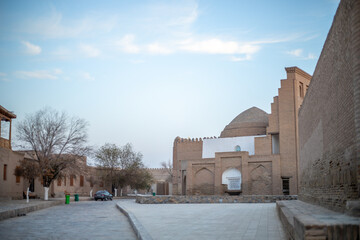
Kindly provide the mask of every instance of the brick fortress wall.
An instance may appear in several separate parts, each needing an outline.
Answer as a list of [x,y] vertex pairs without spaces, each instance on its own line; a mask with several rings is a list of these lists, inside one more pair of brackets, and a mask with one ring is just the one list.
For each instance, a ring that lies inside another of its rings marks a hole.
[[357,178],[359,164],[356,144],[359,144],[359,127],[356,122],[360,123],[359,115],[356,118],[356,111],[360,111],[359,98],[359,60],[360,38],[359,34],[360,24],[354,24],[359,18],[359,1],[353,0],[345,0],[340,3],[331,28],[329,32],[307,93],[299,113],[299,137],[300,159],[300,191],[299,198],[304,201],[320,205],[341,212],[345,210],[346,201],[359,198],[358,182]]

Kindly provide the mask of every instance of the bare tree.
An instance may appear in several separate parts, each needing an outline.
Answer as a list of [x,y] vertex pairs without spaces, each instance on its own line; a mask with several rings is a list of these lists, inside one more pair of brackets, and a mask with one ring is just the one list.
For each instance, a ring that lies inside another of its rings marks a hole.
[[97,179],[95,176],[91,175],[85,179],[90,183],[91,189],[89,194],[90,198],[91,196],[92,198],[93,186],[99,183],[98,177]]
[[166,170],[169,175],[169,176],[166,181],[168,182],[172,182],[173,176],[173,165],[171,161],[170,160],[169,158],[168,162],[163,161],[162,163],[161,161],[161,166]]
[[148,188],[152,181],[152,177],[150,173],[148,173],[144,166],[142,162],[142,153],[133,151],[132,144],[128,143],[120,148],[114,144],[106,144],[99,149],[95,153],[95,160],[97,161],[97,165],[102,171],[102,179],[106,182],[111,184],[115,189],[116,193],[118,188],[122,189],[120,195],[122,196],[122,190],[124,187],[129,186],[136,189],[141,189]]
[[101,178],[106,182],[111,184],[115,191],[115,197],[117,194],[117,188],[119,184],[119,179],[120,181],[118,174],[116,173],[117,169],[119,169],[121,165],[120,159],[121,153],[121,149],[117,146],[114,144],[107,143],[101,147],[95,153],[95,158],[97,167],[103,171],[100,171],[101,175]]
[[26,119],[19,123],[17,127],[17,138],[23,143],[22,147],[25,149],[30,149],[35,153],[31,155],[38,167],[39,175],[42,179],[45,191],[43,199],[48,200],[48,190],[51,184],[55,179],[60,178],[64,175],[69,174],[74,174],[86,171],[85,157],[89,154],[91,149],[86,145],[87,141],[87,124],[85,120],[77,118],[69,118],[65,113],[61,113],[50,108],[46,108],[27,116]]

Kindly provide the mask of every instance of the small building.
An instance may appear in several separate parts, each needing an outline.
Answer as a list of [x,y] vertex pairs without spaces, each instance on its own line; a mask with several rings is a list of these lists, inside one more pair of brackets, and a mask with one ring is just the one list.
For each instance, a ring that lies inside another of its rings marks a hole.
[[14,152],[12,151],[11,138],[12,119],[16,118],[15,114],[9,111],[0,105],[0,121],[1,119],[0,130],[1,134],[0,139],[0,167],[1,171],[0,186],[0,197],[5,197],[18,198],[22,197],[23,185],[23,178],[14,176],[14,170],[18,164],[20,160],[22,160],[24,156],[23,154]]

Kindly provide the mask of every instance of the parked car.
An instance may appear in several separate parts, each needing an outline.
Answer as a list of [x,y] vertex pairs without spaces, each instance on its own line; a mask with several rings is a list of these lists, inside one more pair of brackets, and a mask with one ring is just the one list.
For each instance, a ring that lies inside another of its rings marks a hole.
[[101,191],[97,191],[94,196],[94,200],[97,201],[99,199],[101,199],[103,201],[112,200],[113,197],[114,196],[107,191],[105,190],[99,190]]

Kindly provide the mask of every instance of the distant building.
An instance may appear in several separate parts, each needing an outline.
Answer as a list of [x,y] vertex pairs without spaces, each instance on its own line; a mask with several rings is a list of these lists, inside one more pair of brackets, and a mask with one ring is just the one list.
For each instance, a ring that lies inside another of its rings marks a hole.
[[[11,140],[12,120],[17,116],[0,105],[0,113],[1,123],[0,128],[1,132],[0,143],[0,166],[1,170],[0,189],[0,197],[4,198],[19,199],[23,198],[28,186],[31,192],[31,195],[42,199],[44,195],[44,188],[42,183],[42,179],[38,178],[34,179],[29,183],[22,177],[14,175],[15,168],[20,165],[20,161],[24,159],[32,162],[36,157],[33,151],[13,151],[11,147]],[[64,197],[65,193],[74,194],[76,193],[82,196],[89,196],[91,189],[93,189],[93,193],[99,190],[105,189],[110,192],[114,192],[112,186],[106,184],[101,180],[100,175],[101,170],[95,167],[87,166],[87,160],[84,156],[82,163],[87,169],[87,173],[82,175],[70,174],[64,176],[53,181],[49,189],[49,197]],[[169,178],[170,175],[166,169],[159,168],[161,169],[148,169],[151,173],[155,181],[152,186],[153,191],[159,195],[168,195],[172,190],[172,184],[168,181],[172,178]],[[125,187],[122,192],[124,195],[135,192],[128,187]],[[118,197],[121,192],[119,188],[118,193]],[[147,191],[143,190],[139,192],[145,193]]]
[[173,193],[182,195],[205,194],[203,195],[221,194],[269,195],[298,194],[298,153],[297,149],[298,139],[298,110],[302,103],[311,79],[311,75],[296,67],[285,68],[287,75],[287,79],[281,80],[281,87],[271,106],[271,115],[258,108],[253,107],[241,113],[224,128],[219,137],[188,139],[178,137],[174,140],[173,155],[174,176],[173,181]]

